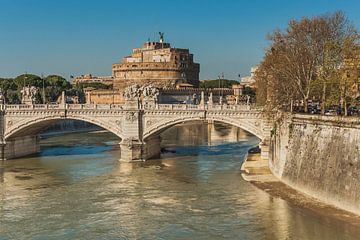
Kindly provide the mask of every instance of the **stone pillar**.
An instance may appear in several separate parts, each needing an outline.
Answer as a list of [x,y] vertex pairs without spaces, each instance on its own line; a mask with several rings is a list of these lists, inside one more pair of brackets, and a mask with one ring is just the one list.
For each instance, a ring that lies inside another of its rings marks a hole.
[[87,104],[91,104],[91,93],[89,92],[85,93],[87,94],[86,101]]
[[265,139],[260,142],[259,146],[261,150],[261,159],[264,160],[269,160],[269,144],[270,144],[269,140]]
[[124,109],[133,110],[139,110],[140,108],[140,103],[139,98],[135,98],[133,99],[127,99],[125,100]]
[[125,114],[121,120],[122,122],[122,126],[124,134],[125,135],[120,144],[121,153],[121,157],[120,161],[130,162],[133,161],[141,161],[145,159],[144,156],[142,137],[142,116],[141,112],[139,108],[140,107],[139,102],[139,98],[135,97],[136,98],[126,99],[124,107],[124,110],[126,110]]
[[212,144],[212,133],[214,129],[214,121],[212,120],[208,120],[207,123],[207,143],[210,147]]
[[144,98],[143,100],[142,109],[146,109],[151,108],[155,109],[157,105],[157,102],[155,98]]
[[141,161],[145,160],[143,154],[143,143],[136,139],[130,139],[123,139],[120,144],[121,156],[120,162],[121,161],[128,162],[137,161]]
[[30,155],[35,154],[40,151],[39,138],[37,135],[29,135],[27,136],[17,137],[12,139],[8,139],[1,149],[3,150],[2,153],[3,159],[9,159],[22,157]]
[[0,143],[0,160],[6,160],[5,155],[5,148],[6,144],[4,143]]
[[2,91],[1,94],[1,98],[2,96],[0,108],[0,160],[5,160],[5,149],[6,143],[4,138],[5,126],[5,122],[4,118],[5,112],[5,103],[4,99],[5,99],[2,94]]
[[239,97],[237,96],[235,96],[235,105],[238,105],[239,103]]
[[145,141],[144,148],[143,157],[145,160],[150,159],[156,158],[160,158],[161,152],[161,148],[160,143],[161,145],[161,139],[159,135],[155,135],[155,136],[150,137]]
[[200,104],[201,106],[205,106],[205,100],[204,91],[201,91],[201,97]]
[[208,99],[208,106],[213,106],[213,94],[211,91]]
[[66,102],[65,95],[65,91],[62,91],[61,104],[62,107],[65,108]]

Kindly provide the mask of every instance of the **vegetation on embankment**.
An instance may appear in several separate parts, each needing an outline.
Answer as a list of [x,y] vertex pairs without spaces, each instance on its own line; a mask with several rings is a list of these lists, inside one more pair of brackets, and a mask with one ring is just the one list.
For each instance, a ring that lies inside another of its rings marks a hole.
[[235,80],[221,79],[217,79],[215,80],[201,80],[200,83],[199,87],[202,88],[230,88],[233,86],[231,85],[235,85],[239,84],[239,82]]
[[[359,43],[360,39],[359,31],[355,27],[341,11],[334,13],[311,17],[304,17],[299,20],[290,20],[288,26],[285,30],[278,29],[268,36],[270,44],[266,51],[263,59],[255,73],[257,89],[257,103],[270,109],[278,109],[286,111],[292,110],[295,105],[305,112],[320,111],[323,115],[328,108],[335,106],[342,113],[346,115],[349,108],[358,106],[360,109],[360,47]],[[310,103],[315,104],[310,107]]]

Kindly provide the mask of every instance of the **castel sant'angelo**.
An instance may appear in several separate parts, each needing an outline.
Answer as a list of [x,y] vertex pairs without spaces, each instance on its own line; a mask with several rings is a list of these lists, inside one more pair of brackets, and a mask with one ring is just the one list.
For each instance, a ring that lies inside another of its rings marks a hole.
[[197,88],[199,85],[199,80],[200,64],[194,62],[193,56],[188,49],[174,48],[168,43],[164,42],[163,33],[160,33],[160,38],[158,42],[146,41],[141,48],[134,48],[131,55],[123,58],[120,63],[112,64],[113,90],[93,90],[87,91],[87,101],[93,103],[119,103],[123,101],[122,94],[125,88],[132,85],[137,84],[141,86],[150,84],[161,89],[174,89],[180,87],[192,87]]
[[151,84],[161,88],[170,88],[180,84],[188,83],[198,88],[199,83],[199,75],[200,65],[193,62],[193,54],[189,54],[189,49],[172,48],[169,42],[165,44],[162,33],[159,42],[145,42],[141,48],[133,48],[132,55],[124,57],[120,63],[113,64],[112,69],[112,74],[114,78],[114,89],[121,89],[125,86],[136,84],[142,85],[145,84]]

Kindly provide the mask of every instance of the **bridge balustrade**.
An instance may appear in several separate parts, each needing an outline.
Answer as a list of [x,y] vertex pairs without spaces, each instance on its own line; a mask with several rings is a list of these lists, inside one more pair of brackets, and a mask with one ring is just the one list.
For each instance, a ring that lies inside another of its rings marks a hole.
[[47,105],[45,104],[34,104],[33,107],[33,109],[47,109]]
[[[35,104],[31,105],[21,104],[7,104],[3,105],[2,109],[13,110],[34,110],[57,109],[82,110],[82,109],[91,110],[100,109],[98,110],[117,109],[124,109],[124,104],[65,104],[67,105],[59,104]],[[244,104],[238,105],[232,105],[204,104],[206,105],[198,104],[159,104],[155,105],[142,105],[141,109],[148,110],[154,109],[161,110],[232,110],[236,111],[243,110],[250,110],[250,109],[254,110],[257,108],[253,105]]]
[[60,109],[61,108],[59,104],[47,104],[47,109]]
[[19,109],[19,105],[5,105],[5,109],[13,110],[18,109]]
[[186,109],[192,109],[192,110],[196,109],[200,109],[202,105],[186,105]]

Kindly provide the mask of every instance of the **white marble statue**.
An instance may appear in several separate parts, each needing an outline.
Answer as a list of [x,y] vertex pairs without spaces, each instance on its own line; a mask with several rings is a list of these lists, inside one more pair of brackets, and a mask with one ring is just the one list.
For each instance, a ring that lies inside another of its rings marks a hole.
[[134,85],[132,85],[125,88],[124,93],[125,94],[123,94],[126,100],[133,100],[139,97],[140,97],[141,91],[140,87],[136,84]]
[[22,104],[34,104],[36,99],[36,95],[38,91],[36,87],[32,86],[30,87],[23,87],[22,91],[21,89],[22,99]]

